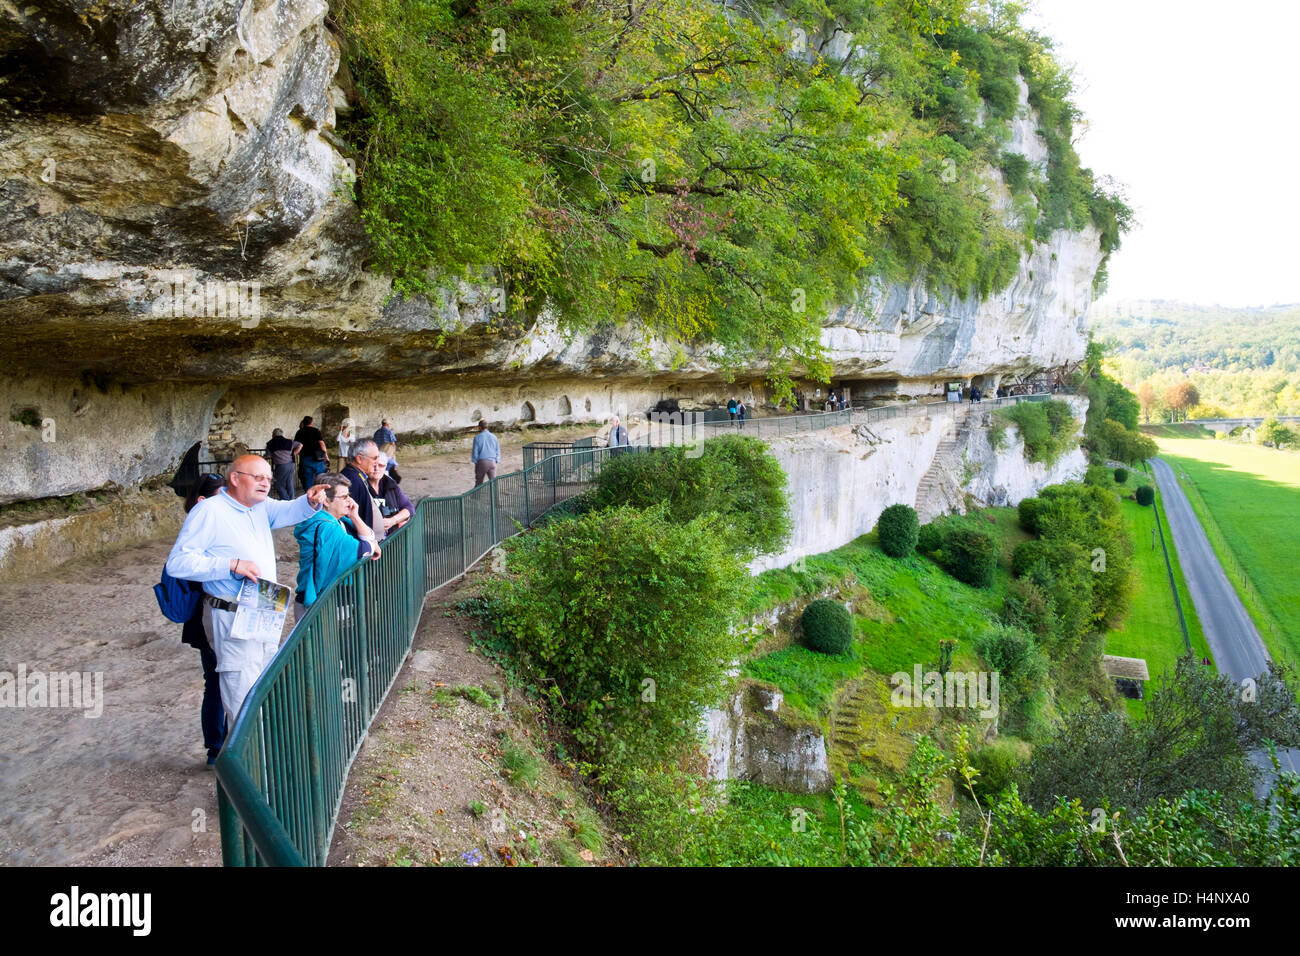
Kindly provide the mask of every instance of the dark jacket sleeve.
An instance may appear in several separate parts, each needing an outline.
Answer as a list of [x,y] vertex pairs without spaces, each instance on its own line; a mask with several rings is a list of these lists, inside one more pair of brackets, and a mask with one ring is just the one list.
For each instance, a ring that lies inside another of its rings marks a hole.
[[372,498],[368,484],[355,469],[350,466],[346,471],[350,484],[350,495],[358,505],[358,514],[362,521],[373,531],[375,527]]

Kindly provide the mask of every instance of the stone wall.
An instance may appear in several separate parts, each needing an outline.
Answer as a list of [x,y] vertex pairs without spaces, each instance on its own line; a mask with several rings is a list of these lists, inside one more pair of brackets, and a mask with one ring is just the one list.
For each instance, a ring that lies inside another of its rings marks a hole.
[[[820,432],[772,439],[768,444],[786,473],[794,528],[792,539],[780,554],[757,559],[750,567],[755,573],[770,568],[787,566],[800,557],[827,552],[873,530],[880,513],[890,504],[903,503],[930,514],[965,510],[968,500],[977,506],[1015,504],[1050,484],[1081,478],[1087,464],[1082,452],[1075,448],[1050,467],[1026,461],[1015,426],[1008,427],[1004,447],[997,451],[990,446],[982,415],[972,415],[964,456],[959,456],[942,486],[959,489],[950,499],[937,502],[916,502],[921,480],[934,463],[941,439],[953,435],[954,425],[944,412],[930,417],[920,412],[872,425],[843,426]],[[1064,396],[1081,424],[1089,401],[1080,396]]]
[[130,496],[95,506],[80,513],[18,525],[0,527],[0,580],[26,578],[71,560],[110,552],[125,547],[175,535],[179,530],[184,514],[181,502],[170,489],[156,493]]

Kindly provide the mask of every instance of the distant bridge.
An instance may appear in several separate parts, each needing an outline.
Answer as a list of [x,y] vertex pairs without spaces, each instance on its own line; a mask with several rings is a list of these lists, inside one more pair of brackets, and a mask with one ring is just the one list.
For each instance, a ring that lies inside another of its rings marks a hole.
[[1268,417],[1275,417],[1280,423],[1300,423],[1300,416],[1262,416],[1250,418],[1224,418],[1191,420],[1189,424],[1197,424],[1213,431],[1227,434],[1241,427],[1258,428]]

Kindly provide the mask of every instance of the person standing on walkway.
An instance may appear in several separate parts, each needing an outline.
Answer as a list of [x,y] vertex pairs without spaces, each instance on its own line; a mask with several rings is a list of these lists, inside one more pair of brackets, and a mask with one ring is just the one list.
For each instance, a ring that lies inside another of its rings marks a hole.
[[354,421],[350,418],[344,418],[340,425],[340,429],[336,438],[338,449],[340,470],[345,467],[351,455],[351,448],[356,439]]
[[232,728],[247,694],[277,651],[280,642],[230,638],[241,581],[276,580],[276,554],[271,530],[296,524],[312,517],[325,500],[325,488],[313,488],[299,498],[286,502],[269,499],[272,466],[258,455],[243,455],[233,461],[226,486],[189,513],[166,562],[166,572],[176,578],[203,582],[204,625],[215,652],[220,691],[228,728]]
[[[201,704],[200,719],[208,767],[213,766],[225,738],[227,726],[222,703],[216,657],[204,625],[204,604],[200,602],[191,618],[183,624],[181,642],[199,651],[204,680],[204,691]],[[215,495],[225,482],[220,475],[206,474],[201,476],[188,495],[184,507],[187,516],[201,502]],[[292,476],[292,461],[290,461],[290,476]]]
[[388,463],[387,468],[394,481],[400,484],[401,477],[397,470],[397,463],[396,451],[397,447],[395,434],[392,430],[390,420],[385,418],[381,421],[381,426],[374,434],[374,440],[379,450],[386,455]]
[[[378,560],[382,553],[377,541],[377,534],[361,520],[357,501],[351,497],[349,480],[340,474],[323,474],[317,478],[316,488],[324,489],[325,497],[323,507],[307,520],[299,523],[293,532],[300,549],[299,566],[295,596],[296,621],[302,621],[306,611],[335,580],[361,559]],[[356,532],[356,538],[345,528],[345,520]]]
[[747,407],[742,398],[737,404],[737,420],[739,429],[743,430],[747,411]]
[[312,416],[308,415],[303,418],[293,440],[301,445],[299,473],[302,486],[305,490],[313,487],[315,477],[326,470],[328,458],[327,450],[320,430],[314,426]]
[[478,432],[475,436],[472,447],[471,462],[475,468],[475,486],[495,478],[500,456],[500,446],[497,437],[491,433],[485,420],[479,420]]
[[630,444],[627,429],[622,425],[618,416],[613,416],[611,422],[608,443],[613,450],[610,454],[621,454],[625,453]]
[[738,406],[737,401],[734,397],[729,399],[727,407],[731,422],[735,422],[737,418],[737,410]]
[[284,437],[282,428],[275,428],[266,450],[270,454],[273,471],[273,496],[280,500],[290,500],[294,497],[293,490],[294,457],[302,450],[302,444]]

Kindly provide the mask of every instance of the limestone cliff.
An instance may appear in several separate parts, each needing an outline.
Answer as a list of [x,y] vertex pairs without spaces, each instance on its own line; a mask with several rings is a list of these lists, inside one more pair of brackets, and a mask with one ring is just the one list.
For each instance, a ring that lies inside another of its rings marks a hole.
[[[761,404],[763,368],[719,369],[706,355],[641,341],[631,327],[591,336],[566,336],[545,316],[532,328],[501,332],[484,291],[461,285],[436,302],[394,299],[388,280],[366,270],[366,242],[349,189],[352,173],[346,148],[333,132],[337,112],[348,104],[323,0],[27,0],[0,8],[0,310],[9,370],[2,396],[0,502],[131,483],[166,471],[189,444],[206,436],[218,408],[234,438],[260,446],[273,426],[291,428],[301,414],[395,417],[399,431],[461,428],[480,414],[504,423],[596,419],[617,410],[640,413],[664,395],[708,402],[738,392]],[[990,299],[931,295],[922,275],[908,285],[874,284],[826,319],[823,335],[838,380],[881,395],[926,393],[944,379],[1022,374],[1082,357],[1083,321],[1101,254],[1095,231],[1053,233],[1026,255],[1013,285]],[[1040,165],[1044,153],[1023,94],[1009,147]]]

